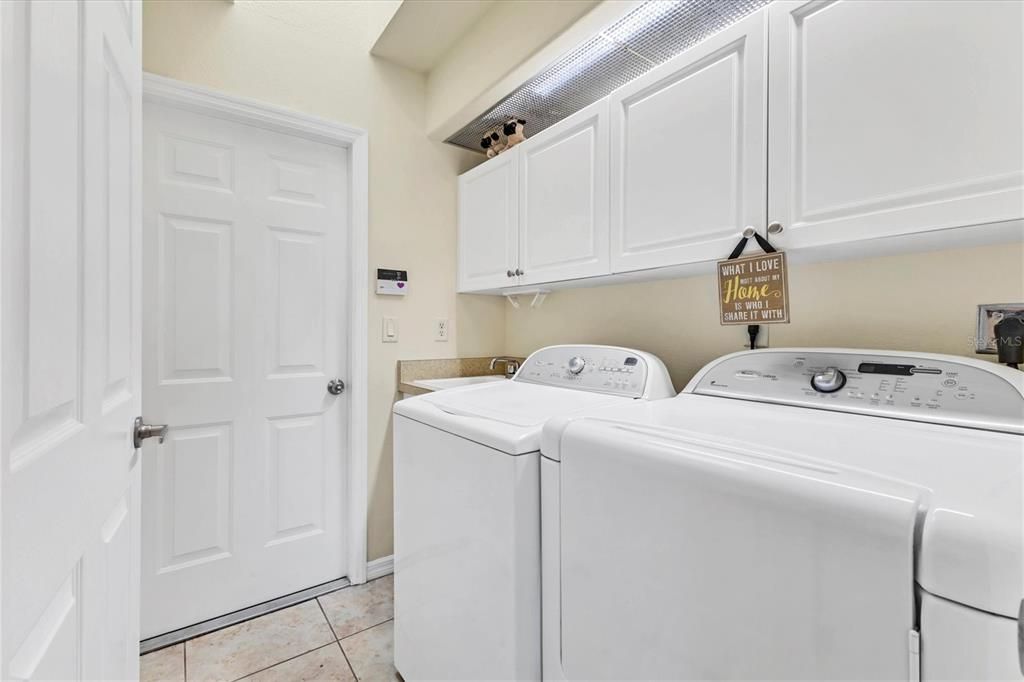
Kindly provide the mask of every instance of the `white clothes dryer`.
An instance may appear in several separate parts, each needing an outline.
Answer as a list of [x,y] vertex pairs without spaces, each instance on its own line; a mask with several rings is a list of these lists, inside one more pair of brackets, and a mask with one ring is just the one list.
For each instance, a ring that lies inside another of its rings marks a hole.
[[551,346],[531,354],[512,380],[452,389],[399,401],[394,408],[395,582],[395,666],[406,680],[469,679],[536,680],[541,675],[539,446],[541,426],[551,417],[585,414],[596,409],[617,409],[642,400],[675,396],[665,365],[655,356],[635,350],[607,346]]

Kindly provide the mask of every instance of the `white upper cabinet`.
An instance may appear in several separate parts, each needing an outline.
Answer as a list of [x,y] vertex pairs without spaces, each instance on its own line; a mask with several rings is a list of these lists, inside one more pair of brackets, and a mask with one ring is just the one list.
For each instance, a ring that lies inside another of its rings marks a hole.
[[460,176],[458,187],[458,290],[462,292],[500,288],[518,284],[518,278],[514,274],[518,261],[518,149],[513,149],[480,165]]
[[1018,238],[1024,211],[1024,2],[995,0],[775,1],[615,91],[607,98],[464,175],[460,183],[460,290],[479,291],[692,265],[695,272],[730,253],[746,225],[764,232],[771,222],[780,222],[785,230],[771,239],[781,248],[808,254],[885,254],[898,247],[933,248],[978,240]]
[[1022,2],[925,2],[893,0],[889,2],[777,2],[771,6],[769,218],[785,225],[778,243],[791,249],[870,239],[1020,218],[1022,214],[1022,155],[1024,60],[1021,41]]
[[609,270],[608,225],[608,101],[602,100],[538,134],[519,146],[519,256],[520,284],[532,284],[607,274]]
[[762,9],[614,92],[610,97],[611,140],[611,269],[620,272],[682,264],[724,257],[732,249],[746,225],[763,228],[766,208],[766,12]]

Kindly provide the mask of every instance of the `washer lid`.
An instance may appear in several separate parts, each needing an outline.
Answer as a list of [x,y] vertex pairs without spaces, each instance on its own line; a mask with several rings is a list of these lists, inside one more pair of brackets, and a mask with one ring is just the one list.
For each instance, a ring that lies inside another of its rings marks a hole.
[[538,451],[540,447],[540,431],[545,422],[552,417],[582,414],[593,410],[632,403],[633,398],[512,381],[503,381],[435,392],[399,401],[394,407],[395,413],[514,455]]
[[[755,441],[726,443],[695,432],[655,430],[583,417],[569,426],[563,440],[558,485],[560,586],[561,665],[569,679],[687,679],[713,677],[720,679],[896,679],[907,672],[907,634],[914,626],[914,525],[924,491],[919,487]],[[636,577],[635,556],[657,557],[645,565],[641,579],[629,587],[629,599],[608,599],[608,586]],[[810,649],[822,655],[792,655]]]
[[981,610],[1016,618],[1024,591],[1024,441],[1020,435],[822,410],[685,393],[675,399],[634,403],[613,411],[591,413],[582,418],[552,420],[543,428],[543,456],[559,460],[563,434],[597,420],[613,422],[637,441],[704,440],[751,452],[764,448],[776,448],[811,459],[853,467],[926,490],[918,523],[920,531],[916,577],[921,587],[932,594]]

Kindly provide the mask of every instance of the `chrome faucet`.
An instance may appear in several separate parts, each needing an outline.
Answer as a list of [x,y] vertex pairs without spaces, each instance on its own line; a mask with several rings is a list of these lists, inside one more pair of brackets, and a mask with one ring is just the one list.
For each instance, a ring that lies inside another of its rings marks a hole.
[[514,377],[519,367],[519,361],[517,358],[507,357],[496,357],[491,359],[490,364],[490,370],[493,371],[498,363],[503,363],[505,367],[505,378],[510,379]]

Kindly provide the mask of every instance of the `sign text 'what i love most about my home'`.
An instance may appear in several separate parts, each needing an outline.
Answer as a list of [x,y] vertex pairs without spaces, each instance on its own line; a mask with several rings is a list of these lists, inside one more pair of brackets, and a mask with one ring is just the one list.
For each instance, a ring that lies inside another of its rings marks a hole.
[[789,323],[788,296],[788,277],[785,255],[780,252],[721,261],[717,262],[720,312],[720,321],[723,325]]

